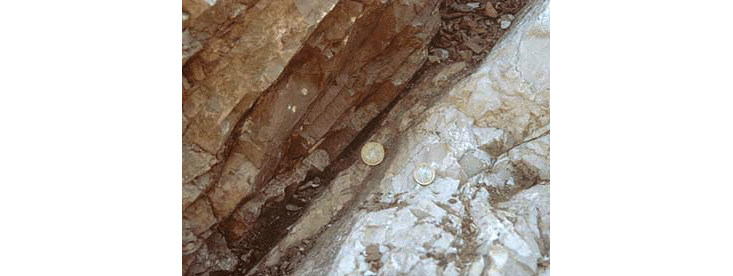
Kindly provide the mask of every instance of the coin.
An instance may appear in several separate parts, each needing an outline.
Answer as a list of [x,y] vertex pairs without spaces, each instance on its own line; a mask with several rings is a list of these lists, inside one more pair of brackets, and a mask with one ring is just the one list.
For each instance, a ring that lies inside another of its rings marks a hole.
[[416,168],[414,172],[414,178],[419,184],[424,185],[429,185],[434,180],[435,176],[435,172],[433,168],[429,165],[426,163],[420,163]]
[[382,145],[378,143],[372,142],[368,142],[361,148],[361,157],[364,162],[369,165],[376,165],[380,163],[384,157],[384,149]]

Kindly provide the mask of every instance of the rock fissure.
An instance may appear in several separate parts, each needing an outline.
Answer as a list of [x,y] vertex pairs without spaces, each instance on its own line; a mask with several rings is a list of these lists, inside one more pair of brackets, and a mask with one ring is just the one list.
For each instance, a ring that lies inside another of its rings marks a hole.
[[[392,1],[385,3],[344,1],[333,1],[333,6],[322,9],[324,15],[299,33],[302,39],[276,43],[278,50],[297,45],[288,52],[292,57],[275,61],[268,70],[279,73],[261,77],[256,84],[248,83],[248,79],[226,82],[241,70],[243,61],[258,58],[258,53],[242,51],[237,44],[251,39],[252,26],[262,26],[262,16],[253,16],[251,11],[272,10],[275,4],[248,6],[220,26],[207,41],[203,50],[187,59],[187,75],[191,82],[184,81],[184,142],[199,145],[205,152],[215,148],[217,162],[184,184],[192,183],[191,191],[199,193],[184,208],[184,242],[186,229],[194,229],[199,244],[222,236],[226,241],[224,253],[209,258],[205,250],[195,254],[184,254],[184,274],[193,275],[283,275],[295,272],[328,227],[322,225],[316,233],[284,249],[285,254],[276,265],[262,265],[268,253],[277,248],[276,244],[300,226],[295,223],[311,209],[316,199],[328,196],[330,187],[339,181],[352,183],[332,195],[345,198],[335,209],[327,225],[352,212],[346,207],[362,205],[364,195],[395,174],[388,167],[404,160],[396,151],[405,141],[402,137],[415,125],[430,107],[444,96],[447,89],[476,67],[504,31],[479,11],[492,2],[473,2],[460,0]],[[468,213],[456,235],[461,237],[464,248],[455,265],[460,272],[466,272],[476,259],[477,227]],[[375,140],[385,143],[387,154],[383,163],[372,169],[359,162],[358,152],[361,144]],[[536,177],[534,165],[512,159],[518,186],[526,189],[546,179]],[[413,204],[411,200],[394,198],[390,201],[376,201],[362,210],[369,212],[397,211]],[[269,83],[261,92],[247,93],[233,106],[227,107],[227,96],[213,96],[231,89],[254,91],[248,85],[261,86]],[[499,14],[515,13],[524,1],[493,1]],[[214,258],[224,270],[202,270],[202,261]],[[549,135],[549,129],[540,135],[512,146],[501,155]],[[225,46],[216,46],[216,37],[230,37],[236,33],[243,34]],[[213,136],[202,132],[209,126],[211,114],[217,118]],[[385,263],[382,259],[392,256],[371,254],[371,263]],[[410,208],[413,215],[428,218],[422,208]],[[418,90],[431,80],[435,87],[422,93]],[[192,212],[196,201],[202,201],[206,208]],[[352,18],[345,26],[331,25],[341,22],[339,18]],[[409,271],[424,269],[416,263],[410,265]],[[289,23],[276,23],[276,28],[300,28],[277,24]],[[184,155],[184,163],[198,161]],[[452,136],[442,143],[450,143],[459,138]],[[290,1],[278,0],[279,6]],[[325,151],[325,159],[317,156]],[[454,122],[451,128],[462,127]],[[208,58],[215,63],[203,63]],[[281,114],[267,112],[282,110]]]

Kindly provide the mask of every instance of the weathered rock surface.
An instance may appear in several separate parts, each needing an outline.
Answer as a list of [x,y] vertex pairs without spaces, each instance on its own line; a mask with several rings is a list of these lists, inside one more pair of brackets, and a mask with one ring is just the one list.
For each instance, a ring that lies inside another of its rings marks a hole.
[[[366,1],[230,0],[208,1],[184,1],[183,64],[183,271],[185,275],[240,275],[256,264],[249,274],[279,275],[284,273],[328,275],[374,273],[389,275],[401,272],[429,275],[462,271],[493,271],[504,274],[549,271],[549,9],[546,2],[538,2],[527,16],[518,15],[511,23],[511,33],[471,77],[461,81],[503,33],[498,20],[484,15],[486,2],[424,0]],[[368,140],[385,145],[385,158],[377,167],[358,162],[358,148]],[[436,180],[428,186],[419,186],[412,179],[412,170],[418,162],[427,162],[436,169]],[[523,0],[492,1],[498,16],[517,12]]]
[[[464,65],[457,63],[423,79],[386,115],[373,135],[364,139],[385,144],[385,160],[374,168],[358,161],[339,171],[333,180],[311,204],[285,237],[249,275],[257,275],[271,271],[287,271],[297,275],[549,275],[550,253],[550,205],[549,39],[550,16],[549,1],[535,1],[513,20],[511,30],[492,51],[478,70],[454,86],[444,98],[427,87],[437,85]],[[417,185],[412,176],[415,166],[424,161],[436,170],[436,180],[428,186]],[[419,100],[438,97],[437,102]]]
[[[356,135],[393,100],[407,83],[408,78],[422,65],[426,58],[426,48],[430,38],[436,32],[440,22],[437,16],[430,16],[436,8],[437,0],[411,4],[407,1],[397,1],[387,5],[362,6],[349,2],[340,2],[326,21],[338,21],[338,25],[348,24],[353,19],[355,25],[379,22],[374,26],[364,25],[348,36],[345,29],[341,34],[332,34],[333,28],[323,30],[324,36],[314,36],[306,44],[311,50],[301,52],[295,59],[301,66],[286,74],[274,87],[274,91],[264,96],[245,120],[234,151],[246,155],[260,171],[250,169],[249,175],[257,175],[264,181],[258,185],[264,185],[263,193],[254,195],[256,199],[280,201],[285,189],[304,180],[309,171],[320,172],[345,149]],[[226,223],[240,229],[251,222],[235,213]],[[229,240],[237,240],[242,236],[228,231]],[[333,45],[332,39],[344,39],[341,45]],[[292,162],[282,162],[282,156],[292,156]],[[289,172],[273,177],[276,172]],[[360,13],[364,17],[356,19]]]
[[[251,173],[257,169],[247,156],[234,152],[225,143],[229,141],[236,124],[259,96],[273,83],[313,31],[335,5],[337,0],[308,2],[287,0],[262,1],[252,0],[243,1],[231,0],[211,1],[188,0],[183,2],[184,13],[183,54],[183,253],[188,255],[200,248],[206,238],[211,235],[213,226],[227,216],[242,199],[256,190],[256,181]],[[198,261],[188,261],[194,264],[204,261],[199,256]]]
[[232,1],[222,0],[207,9],[200,9],[200,2],[184,2],[184,13],[188,4],[190,9],[184,21],[183,140],[183,254],[193,254],[213,232],[215,226],[232,243],[250,234],[253,223],[265,203],[281,201],[287,187],[301,182],[310,171],[321,171],[347,147],[360,131],[388,105],[404,88],[412,76],[426,60],[428,44],[440,26],[437,0],[419,1]]

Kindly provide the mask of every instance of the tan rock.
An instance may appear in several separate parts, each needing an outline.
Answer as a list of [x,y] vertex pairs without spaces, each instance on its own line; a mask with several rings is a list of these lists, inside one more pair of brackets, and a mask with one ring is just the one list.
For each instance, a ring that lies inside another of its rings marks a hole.
[[208,170],[216,163],[216,159],[213,155],[206,152],[194,145],[184,144],[182,154],[182,171],[183,183],[189,182],[194,178],[202,174]]
[[184,221],[189,222],[189,228],[194,234],[199,235],[207,231],[210,226],[217,222],[210,205],[208,203],[204,198],[199,198],[201,199],[197,200],[192,204],[184,211],[183,216]]
[[492,1],[487,1],[485,6],[484,13],[485,15],[489,17],[494,18],[498,17],[499,15],[498,11],[496,10],[491,2]]
[[193,20],[210,7],[209,3],[205,0],[182,0],[183,11],[187,14],[187,20]]
[[208,195],[212,203],[215,214],[220,218],[227,216],[232,212],[242,198],[251,194],[255,190],[254,173],[258,171],[251,162],[247,160],[245,156],[234,152],[229,159],[222,173],[221,177],[212,190]]
[[210,171],[190,181],[183,184],[182,203],[182,207],[184,210],[202,194],[213,182],[213,176],[216,172]]
[[[192,32],[195,36],[207,38],[207,42],[201,52],[191,59],[184,71],[199,76],[196,87],[191,93],[192,100],[203,100],[199,105],[204,108],[191,116],[191,123],[184,136],[184,141],[197,144],[210,152],[217,152],[225,142],[239,117],[252,105],[257,97],[276,79],[316,25],[332,8],[336,0],[317,1],[305,6],[300,6],[293,0],[276,0],[274,1],[260,1],[246,12],[243,19],[227,22],[228,17],[204,14],[199,19],[202,26],[192,26]],[[222,4],[216,11],[229,15],[238,8]],[[301,12],[291,13],[293,5],[301,8]],[[216,31],[207,29],[212,24]],[[184,99],[184,106],[188,104],[189,99]],[[199,68],[203,68],[203,80],[200,72]]]
[[205,237],[204,233],[213,225],[217,222],[217,218],[214,215],[207,201],[203,198],[199,198],[183,212],[183,246],[183,251],[184,255],[192,253],[201,246]]

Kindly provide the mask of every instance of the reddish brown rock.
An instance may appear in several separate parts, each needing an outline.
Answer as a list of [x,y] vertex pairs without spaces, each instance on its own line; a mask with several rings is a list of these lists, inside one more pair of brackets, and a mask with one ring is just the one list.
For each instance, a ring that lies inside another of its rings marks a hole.
[[[449,65],[462,57],[467,61],[443,77],[431,75],[430,79],[443,84],[454,80],[446,80],[483,55],[492,43],[478,7],[461,4],[459,8],[472,12],[452,17],[449,25],[441,21],[440,0],[355,1],[351,0],[308,1],[286,0],[260,1],[220,0],[213,6],[186,20],[183,66],[183,168],[184,250],[195,250],[214,233],[220,233],[233,246],[244,240],[258,240],[253,231],[268,206],[277,204],[290,197],[299,184],[311,181],[314,174],[329,174],[351,164],[338,163],[363,141],[363,131],[377,128],[386,111],[393,107],[428,58],[428,45],[442,27],[436,59]],[[398,132],[396,124],[377,141],[385,142]],[[420,103],[409,117],[416,117],[427,104],[408,97],[411,101]],[[201,268],[200,260],[184,259],[184,266]],[[297,212],[303,206],[282,203],[286,212]],[[437,92],[432,91],[429,98],[437,97]],[[407,107],[398,106],[403,113]],[[359,178],[367,177],[363,171]]]
[[199,198],[186,209],[183,214],[183,249],[184,255],[191,253],[200,247],[202,241],[205,237],[204,233],[217,221],[208,202],[203,198]]
[[204,1],[189,0],[182,2],[188,18],[184,22],[183,89],[183,163],[182,167],[184,222],[184,245],[205,236],[209,228],[231,213],[240,201],[255,190],[256,181],[251,173],[256,170],[255,164],[261,165],[256,148],[243,149],[238,153],[232,153],[232,147],[225,144],[244,113],[248,110],[263,91],[273,83],[318,24],[333,7],[337,0],[306,2],[290,0],[258,1],[221,0],[211,7]]
[[202,50],[188,61],[183,71],[192,83],[192,89],[184,92],[184,112],[189,119],[189,125],[184,135],[184,143],[194,143],[211,153],[218,153],[243,113],[252,106],[255,100],[279,75],[310,33],[331,8],[336,1],[317,1],[304,6],[293,0],[277,0],[273,1],[259,1],[253,7],[234,1],[223,1],[203,13],[192,26],[191,33],[197,39],[206,41]]
[[[439,16],[435,12],[438,1],[426,1],[422,3],[412,3],[408,1],[398,1],[388,5],[377,2],[367,6],[350,0],[338,3],[306,43],[306,47],[292,59],[297,66],[286,68],[281,78],[255,106],[250,116],[245,119],[244,126],[257,126],[257,128],[243,128],[234,151],[260,155],[247,156],[256,160],[263,160],[261,170],[250,174],[260,174],[261,179],[271,179],[275,172],[291,171],[288,177],[277,177],[262,184],[266,201],[278,197],[287,186],[303,181],[307,172],[317,168],[305,161],[315,151],[321,150],[328,154],[327,163],[338,156],[361,130],[386,107],[402,90],[414,73],[427,59],[427,45],[440,26]],[[224,228],[230,238],[237,240],[242,236],[230,234],[240,230]],[[283,155],[295,160],[283,160]],[[232,223],[239,226],[245,222]],[[346,32],[343,26],[350,26]],[[334,31],[333,26],[341,26]]]

